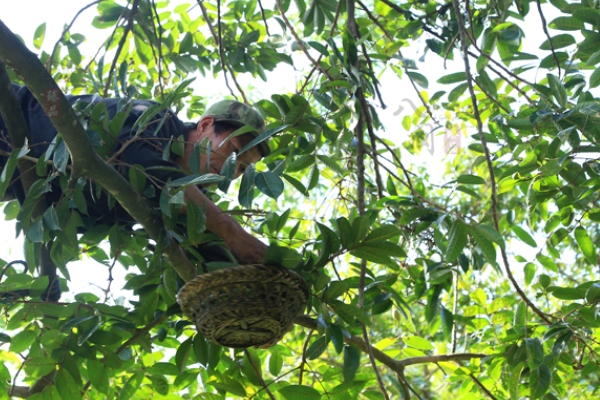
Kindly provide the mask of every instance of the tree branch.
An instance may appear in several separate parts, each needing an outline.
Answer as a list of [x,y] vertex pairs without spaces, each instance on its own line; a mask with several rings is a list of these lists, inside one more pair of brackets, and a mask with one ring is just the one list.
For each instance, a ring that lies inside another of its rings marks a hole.
[[[483,131],[483,126],[473,85],[473,78],[470,71],[466,30],[458,0],[452,0],[452,2],[457,20],[460,37],[461,45],[467,78],[467,82],[472,104],[474,116],[477,122],[477,128],[479,137],[483,148],[491,183],[491,211],[495,229],[500,232],[499,225],[497,191],[493,166],[489,149]],[[512,285],[522,299],[546,324],[550,325],[551,321],[547,317],[526,295],[521,288],[512,274],[505,249],[500,247],[501,254],[503,261],[506,273]]]
[[304,43],[300,38],[292,25],[289,21],[284,12],[280,0],[276,0],[276,4],[282,18],[285,24],[288,28],[294,37],[297,43],[305,55],[315,67],[317,67],[330,81],[334,80],[322,66],[311,56],[306,47]]
[[[463,353],[414,357],[398,360],[392,358],[376,348],[367,344],[363,339],[356,336],[344,337],[345,343],[356,346],[363,352],[368,353],[369,347],[372,352],[375,359],[388,367],[396,373],[403,373],[405,367],[412,365],[442,362],[459,362],[483,358],[488,356],[487,354],[475,353]],[[307,315],[303,315],[295,318],[294,323],[303,327],[316,330],[318,327],[317,321]]]
[[127,19],[127,24],[125,25],[123,34],[119,43],[114,57],[109,70],[109,74],[104,88],[104,96],[106,96],[110,85],[112,80],[112,76],[117,62],[121,52],[128,37],[129,33],[133,31],[134,23],[134,18],[137,11],[138,5],[140,0],[133,0],[132,9],[128,12]]
[[[126,211],[138,222],[142,225],[152,239],[158,241],[163,236],[164,226],[161,219],[143,197],[134,190],[125,178],[98,156],[70,104],[51,76],[41,63],[35,54],[29,51],[7,27],[4,23],[0,20],[0,40],[3,44],[0,48],[0,59],[10,66],[25,83],[42,106],[48,113],[50,105],[45,99],[46,94],[51,93],[58,95],[58,106],[61,111],[60,115],[53,115],[49,118],[65,142],[73,160],[73,171],[98,183],[116,198]],[[174,240],[166,244],[165,252],[166,256],[181,278],[187,281],[198,275],[195,267],[187,258],[182,250]]]

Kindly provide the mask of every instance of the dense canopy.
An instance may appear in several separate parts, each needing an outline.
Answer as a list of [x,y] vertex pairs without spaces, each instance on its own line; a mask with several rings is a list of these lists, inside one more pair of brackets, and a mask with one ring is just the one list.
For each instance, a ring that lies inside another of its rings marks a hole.
[[[5,220],[14,220],[25,239],[25,260],[1,259],[0,293],[29,289],[29,297],[2,296],[0,328],[0,399],[9,396],[43,399],[163,398],[348,399],[414,398],[419,399],[578,399],[597,396],[600,379],[599,259],[600,115],[600,32],[600,8],[595,0],[512,1],[274,0],[176,2],[148,0],[100,0],[67,13],[63,34],[57,43],[43,48],[46,24],[39,26],[34,37],[14,37],[12,21],[0,21],[0,85],[10,81],[27,85],[40,99],[57,88],[72,94],[91,93],[123,99],[154,99],[186,120],[196,121],[210,101],[205,82],[222,82],[220,95],[252,104],[267,118],[267,131],[257,140],[270,140],[271,155],[246,169],[240,183],[231,184],[232,170],[223,169],[220,176],[195,176],[162,189],[158,211],[143,200],[158,194],[145,191],[146,171],[130,168],[129,181],[115,179],[110,139],[124,123],[118,114],[111,121],[102,107],[69,109],[51,118],[62,138],[40,158],[33,158],[25,141],[15,145],[0,175],[0,195],[5,193],[15,169],[28,172],[28,194],[23,206],[12,200],[3,206]],[[175,298],[180,284],[195,274],[201,256],[190,250],[206,239],[202,209],[190,210],[182,226],[175,211],[183,201],[183,186],[212,180],[211,199],[270,246],[265,262],[296,270],[309,284],[311,294],[307,311],[279,344],[267,349],[232,350],[209,343],[179,311]],[[84,291],[55,303],[38,300],[49,280],[36,274],[39,249],[48,241],[64,287],[69,286],[69,262],[80,258],[109,275],[113,268],[128,270],[124,287],[133,295],[115,302],[121,288],[107,282],[106,300]],[[79,234],[87,208],[81,191],[89,179],[106,190],[140,223],[132,231],[119,225],[100,225]],[[61,204],[41,210],[35,205],[53,180],[65,188]],[[441,137],[445,141],[433,167],[415,165]],[[264,97],[282,80],[295,81],[292,90]],[[80,51],[91,38],[102,43],[95,53]],[[385,123],[384,109],[397,108],[395,124]],[[79,26],[76,18],[93,13],[92,26]],[[8,97],[1,92],[0,109],[6,110]],[[175,140],[167,151],[181,151]],[[411,87],[412,94],[394,89]]]

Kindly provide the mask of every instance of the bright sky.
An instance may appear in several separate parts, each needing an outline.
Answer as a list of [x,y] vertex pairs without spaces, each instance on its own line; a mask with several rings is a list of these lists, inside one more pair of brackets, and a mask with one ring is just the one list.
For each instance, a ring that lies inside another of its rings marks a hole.
[[[22,37],[28,45],[32,42],[35,29],[45,21],[47,25],[43,49],[49,52],[60,36],[65,24],[70,22],[77,10],[89,3],[78,0],[32,0],[24,1],[0,0],[0,19],[11,29]],[[401,124],[403,116],[412,114],[413,110],[411,104],[421,105],[407,79],[400,81],[388,71],[381,77],[383,98],[388,108],[379,112],[380,117],[387,129],[385,136],[399,144],[408,138],[409,133],[402,128]],[[71,262],[69,269],[73,281],[70,285],[76,292],[85,291],[94,292],[103,299],[103,293],[97,286],[106,287],[107,269],[96,262]],[[260,80],[252,81],[249,75],[241,78],[242,83],[254,83],[263,97],[267,98],[273,93],[292,92],[295,87],[295,81],[289,78],[297,75],[291,67],[282,67],[277,74],[271,74],[268,85]],[[447,69],[443,71],[441,59],[434,55],[428,55],[426,62],[418,63],[419,72],[427,76],[430,84],[429,91],[448,90],[435,82],[440,75],[462,70],[462,61],[457,57],[456,63],[448,62]],[[0,228],[4,232],[0,237],[0,258],[9,261],[22,258],[22,240],[14,238],[14,221],[0,221]],[[439,167],[444,163],[443,136],[438,136],[435,143],[436,151],[432,154],[424,149],[419,157],[408,157],[407,162],[428,165],[429,172],[440,179],[444,169]],[[89,27],[95,11],[93,7],[81,15],[71,30],[72,33],[83,33],[87,38],[87,42],[80,48],[83,54],[94,54],[104,35],[99,35],[95,38],[89,34]],[[537,13],[533,9],[530,14],[531,23],[520,25],[529,27],[523,51],[530,53],[539,53],[538,47],[545,40]],[[203,77],[199,75],[195,84],[195,92],[216,99],[223,95],[229,94],[221,78]],[[113,273],[117,282],[113,284],[112,290],[116,298],[125,272],[122,268],[114,268]],[[418,48],[402,50],[406,57],[417,59],[421,56]],[[551,7],[544,3],[547,21],[552,21]],[[192,17],[201,15],[197,5],[190,13]],[[194,1],[173,1],[172,4],[186,4],[195,5]],[[444,120],[443,113],[438,113],[437,117]],[[63,294],[64,299],[73,296]],[[399,112],[401,106],[404,110]]]

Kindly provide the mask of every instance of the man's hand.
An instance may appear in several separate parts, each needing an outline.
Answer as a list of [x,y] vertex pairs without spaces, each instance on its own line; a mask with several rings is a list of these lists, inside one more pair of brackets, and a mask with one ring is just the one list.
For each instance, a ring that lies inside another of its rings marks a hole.
[[266,250],[268,246],[245,231],[236,220],[224,212],[202,193],[198,187],[194,186],[190,186],[185,189],[185,194],[188,201],[193,201],[201,207],[205,206],[206,214],[206,228],[224,240],[226,245],[233,253],[240,263],[245,264],[255,264],[262,263]]

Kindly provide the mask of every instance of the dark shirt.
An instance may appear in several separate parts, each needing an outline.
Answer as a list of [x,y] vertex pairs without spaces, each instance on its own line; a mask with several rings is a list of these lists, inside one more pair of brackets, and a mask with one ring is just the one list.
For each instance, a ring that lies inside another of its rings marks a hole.
[[[128,179],[129,166],[137,164],[143,167],[147,176],[146,184],[155,188],[155,196],[151,194],[153,190],[146,192],[154,206],[158,206],[161,186],[169,179],[173,180],[186,176],[176,162],[177,157],[172,150],[166,160],[163,155],[166,145],[181,136],[186,140],[192,125],[181,122],[170,110],[162,110],[141,128],[134,125],[143,112],[159,103],[146,100],[135,100],[132,104],[112,150],[114,155],[126,142],[126,147],[115,162],[115,168]],[[57,132],[43,108],[26,87],[12,84],[23,112],[30,135],[29,146],[32,152],[31,156],[38,158],[42,157],[57,134]],[[87,187],[84,191],[88,205],[89,216],[93,219],[101,219],[105,222],[122,221],[135,222],[119,207],[109,203],[107,194],[99,197]],[[127,110],[122,99],[105,99],[95,95],[68,95],[67,98],[71,105],[78,103],[78,108],[82,108],[86,103],[91,105],[90,110],[99,103],[104,103],[108,112],[108,118],[112,120],[118,112]],[[0,154],[0,166],[4,167],[11,149],[9,135],[3,120],[0,116],[0,149],[6,154]],[[25,196],[17,168],[8,191],[22,204]],[[61,195],[60,186],[55,178],[51,192],[46,195],[47,201],[51,203],[57,201]],[[88,130],[93,142],[101,139],[98,134]],[[137,135],[137,140],[128,141]]]

